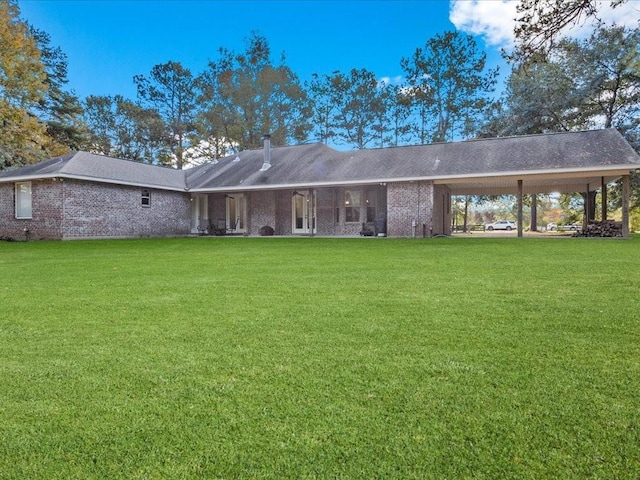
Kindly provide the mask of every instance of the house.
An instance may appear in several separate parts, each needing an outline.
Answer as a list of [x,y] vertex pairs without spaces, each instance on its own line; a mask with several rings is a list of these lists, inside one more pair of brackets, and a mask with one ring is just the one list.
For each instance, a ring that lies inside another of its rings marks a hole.
[[349,236],[364,232],[397,237],[448,235],[451,231],[451,195],[516,194],[519,206],[518,227],[522,235],[522,199],[525,194],[552,192],[592,192],[599,189],[606,196],[606,185],[615,179],[623,179],[623,233],[628,235],[629,174],[640,169],[640,157],[615,129],[473,140],[438,144],[340,152],[321,144],[273,147],[266,136],[263,149],[245,151],[184,171],[81,152],[77,152],[0,173],[0,238],[60,239],[171,236],[228,231],[253,237],[272,230],[275,235]]

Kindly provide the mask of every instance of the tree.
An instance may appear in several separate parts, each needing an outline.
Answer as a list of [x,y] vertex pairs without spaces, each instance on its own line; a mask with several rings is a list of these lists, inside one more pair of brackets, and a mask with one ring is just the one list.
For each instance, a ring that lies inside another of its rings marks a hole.
[[537,133],[614,127],[627,131],[637,131],[640,114],[640,29],[612,28],[599,28],[585,41],[566,39],[560,42],[553,53],[547,54],[544,61],[529,61],[515,66],[507,83],[506,94],[499,114],[495,115],[492,129],[504,135]]
[[224,49],[219,50],[220,58],[216,61],[210,62],[207,70],[197,79],[200,91],[199,101],[204,108],[200,115],[201,133],[207,139],[217,138],[240,149],[261,147],[264,134],[270,134],[272,143],[276,145],[284,145],[292,141],[299,142],[306,140],[311,127],[308,121],[311,115],[306,94],[292,70],[285,65],[284,54],[279,65],[274,65],[271,60],[268,41],[262,36],[254,31],[247,41],[246,51],[240,54]]
[[74,150],[78,150],[84,147],[87,141],[86,125],[82,122],[83,109],[79,99],[75,94],[64,90],[64,86],[68,83],[67,72],[67,57],[59,47],[51,47],[50,42],[50,37],[46,32],[30,27],[30,33],[39,48],[41,61],[45,69],[47,90],[38,103],[37,107],[39,119],[46,123],[47,134],[58,144]]
[[319,81],[323,85],[321,89],[316,89],[321,95],[314,98],[314,102],[323,105],[331,105],[331,110],[325,109],[328,116],[327,121],[331,128],[332,135],[338,143],[346,144],[358,149],[362,149],[375,142],[380,146],[385,142],[384,133],[386,128],[385,121],[387,103],[385,97],[384,90],[378,81],[374,73],[365,69],[353,69],[348,73],[335,72],[331,75],[326,75]]
[[573,82],[561,65],[547,62],[537,62],[526,66],[515,66],[507,81],[502,100],[494,106],[494,110],[483,127],[481,135],[487,137],[498,136],[521,135],[572,130],[580,118],[579,112],[573,108],[576,102],[576,94],[573,86]]
[[134,82],[137,87],[138,96],[144,103],[158,112],[168,130],[167,141],[167,147],[174,157],[176,167],[181,170],[185,164],[184,152],[188,145],[189,135],[195,132],[196,102],[196,87],[195,80],[190,71],[177,62],[170,61],[164,64],[155,65],[152,69],[149,77],[138,75],[134,76]]
[[412,96],[408,94],[406,87],[402,85],[396,85],[394,86],[388,85],[388,93],[385,97],[387,104],[385,109],[387,113],[389,128],[389,141],[391,146],[398,146],[406,143],[409,139],[412,133],[411,114],[411,110]]
[[[312,73],[312,79],[306,86],[311,98],[311,105],[312,117],[311,119],[314,136],[326,144],[328,140],[336,135],[334,123],[334,118],[337,113],[337,107],[331,99],[331,84],[328,80],[328,76],[322,76],[316,73]],[[338,73],[334,71],[334,75]]]
[[[567,74],[574,80],[574,87],[577,92],[582,116],[594,124],[601,122],[601,126],[605,128],[629,126],[633,124],[636,128],[640,119],[640,29],[626,29],[622,27],[613,27],[609,28],[600,28],[584,41],[566,40],[560,43],[561,55],[559,62],[567,70]],[[602,123],[599,118],[605,119]]]
[[0,126],[2,130],[0,137],[0,169],[32,163],[42,159],[53,145],[46,133],[45,127],[32,112],[47,90],[45,69],[41,61],[36,42],[30,34],[27,25],[19,19],[19,9],[15,0],[0,0]]
[[145,163],[164,164],[170,164],[170,153],[166,147],[166,129],[163,121],[159,114],[154,109],[146,109],[137,104],[118,95],[114,97],[106,96],[89,96],[85,103],[85,121],[89,126],[91,134],[91,151],[120,158],[124,158]]
[[[516,27],[514,31],[518,45],[511,59],[530,59],[539,54],[545,55],[555,44],[564,28],[577,24],[583,20],[597,16],[598,10],[604,2],[597,0],[521,0],[517,7]],[[609,5],[614,8],[628,0],[610,0]]]
[[[475,40],[471,36],[453,32],[446,32],[427,41],[424,48],[418,48],[412,56],[401,60],[401,66],[407,75],[410,91],[414,93],[414,101],[421,114],[422,122],[430,122],[428,128],[429,140],[434,142],[449,141],[460,136],[465,137],[473,134],[491,102],[490,94],[494,91],[498,69],[486,71],[486,55],[478,50]],[[426,135],[421,135],[421,143],[426,143]]]

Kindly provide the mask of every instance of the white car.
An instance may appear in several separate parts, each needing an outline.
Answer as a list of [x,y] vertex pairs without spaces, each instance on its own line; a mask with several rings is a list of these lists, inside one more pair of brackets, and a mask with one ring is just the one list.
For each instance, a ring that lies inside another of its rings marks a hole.
[[487,224],[485,226],[486,230],[492,231],[495,230],[505,230],[510,231],[516,229],[516,225],[514,222],[506,220],[500,220],[493,223]]

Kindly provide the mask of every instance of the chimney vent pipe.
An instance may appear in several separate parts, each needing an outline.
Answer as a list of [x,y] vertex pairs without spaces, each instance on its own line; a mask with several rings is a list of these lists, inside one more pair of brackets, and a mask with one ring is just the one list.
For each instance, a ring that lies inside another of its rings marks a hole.
[[271,166],[270,153],[270,136],[271,135],[265,134],[263,138],[264,142],[264,162],[262,167],[259,171],[264,171],[268,170]]

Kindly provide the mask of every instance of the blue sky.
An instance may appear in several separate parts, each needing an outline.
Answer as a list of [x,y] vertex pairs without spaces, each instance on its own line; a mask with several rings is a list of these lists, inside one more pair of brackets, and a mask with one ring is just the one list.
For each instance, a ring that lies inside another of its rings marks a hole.
[[[308,80],[312,73],[328,74],[336,70],[345,72],[353,68],[365,68],[372,71],[380,78],[401,76],[400,59],[407,56],[436,34],[457,28],[450,21],[450,4],[448,0],[325,1],[299,0],[272,1],[154,0],[18,0],[22,18],[50,35],[52,45],[59,46],[68,57],[70,88],[83,98],[89,95],[121,95],[134,99],[136,94],[132,78],[135,74],[148,74],[154,65],[172,60],[180,62],[195,74],[204,70],[209,60],[217,58],[218,48],[224,47],[237,52],[244,51],[246,39],[252,31],[257,31],[268,39],[275,62],[284,51],[287,65],[303,80]],[[500,62],[499,49],[488,46],[487,53],[494,64]],[[486,48],[482,37],[478,37],[481,47]]]
[[[508,0],[252,0],[18,0],[22,18],[50,35],[52,46],[59,46],[68,57],[69,87],[80,96],[121,94],[130,99],[137,97],[132,77],[138,74],[148,75],[154,65],[178,60],[195,75],[203,71],[209,60],[217,58],[220,46],[236,52],[244,51],[246,38],[255,30],[269,40],[274,62],[284,51],[287,65],[304,81],[310,79],[312,73],[329,74],[337,70],[346,72],[353,68],[365,68],[372,71],[380,78],[396,79],[402,75],[400,59],[410,55],[436,34],[455,29],[474,35],[479,45],[487,54],[490,66],[501,65],[503,74],[507,72],[499,48],[511,46],[515,1]],[[624,15],[620,8],[616,14]]]

